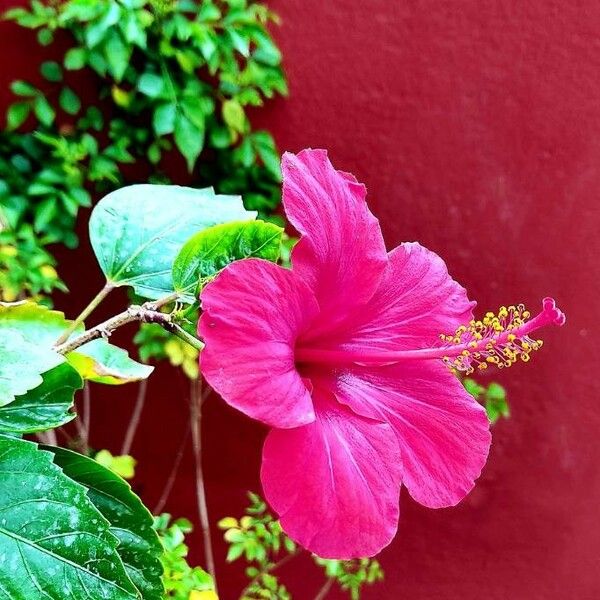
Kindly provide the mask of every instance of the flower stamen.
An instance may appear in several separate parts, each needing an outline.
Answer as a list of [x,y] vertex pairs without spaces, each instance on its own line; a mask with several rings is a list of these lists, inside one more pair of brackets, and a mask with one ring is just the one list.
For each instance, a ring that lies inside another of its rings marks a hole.
[[[482,320],[473,320],[466,326],[459,327],[454,335],[441,335],[441,340],[455,347],[448,347],[449,353],[441,359],[454,371],[469,374],[476,370],[485,370],[491,365],[501,368],[507,368],[519,361],[529,362],[532,352],[539,350],[543,344],[542,340],[532,338],[530,334],[535,330],[548,324],[562,325],[565,321],[565,315],[557,308],[554,299],[544,298],[542,312],[532,319],[530,313],[523,304],[500,308],[497,315],[489,311]],[[458,346],[461,352],[454,350]]]

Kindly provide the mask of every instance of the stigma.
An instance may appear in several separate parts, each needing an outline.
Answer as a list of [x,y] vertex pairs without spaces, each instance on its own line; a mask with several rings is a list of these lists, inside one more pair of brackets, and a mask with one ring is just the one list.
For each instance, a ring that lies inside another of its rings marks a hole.
[[496,314],[489,312],[480,320],[471,320],[468,325],[459,327],[453,335],[440,335],[441,340],[446,343],[447,354],[442,359],[453,371],[469,375],[476,370],[483,371],[491,365],[501,369],[510,367],[519,361],[528,363],[533,352],[538,350],[543,346],[543,341],[532,337],[533,332],[549,324],[560,326],[566,322],[565,314],[557,307],[554,299],[546,297],[542,302],[542,311],[533,318],[523,304],[508,307],[502,306]]
[[523,305],[505,307],[501,307],[497,315],[489,311],[481,321],[471,320],[468,325],[461,326],[453,335],[440,335],[441,342],[431,347],[397,350],[374,349],[368,346],[361,348],[323,348],[310,345],[300,345],[295,348],[295,363],[300,364],[326,364],[339,366],[350,364],[384,366],[408,360],[442,360],[452,371],[470,374],[476,369],[483,370],[492,365],[501,368],[509,367],[519,361],[528,362],[532,352],[542,347],[542,341],[531,337],[533,332],[547,325],[563,325],[566,319],[564,313],[558,308],[553,298],[544,298],[541,312],[532,318]]

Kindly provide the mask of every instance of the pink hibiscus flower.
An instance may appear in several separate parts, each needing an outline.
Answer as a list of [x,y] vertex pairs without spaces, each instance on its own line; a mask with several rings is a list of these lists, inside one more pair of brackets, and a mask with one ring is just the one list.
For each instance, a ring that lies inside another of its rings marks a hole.
[[378,222],[366,207],[366,190],[352,175],[334,170],[323,150],[306,150],[297,155],[286,153],[282,159],[284,207],[289,220],[302,236],[293,251],[291,271],[256,258],[231,263],[201,294],[203,313],[198,330],[206,345],[201,358],[202,373],[213,388],[232,406],[272,427],[264,445],[261,477],[266,498],[279,515],[283,529],[300,544],[322,557],[343,558],[373,556],[391,541],[398,527],[400,484],[422,505],[434,508],[456,505],[472,488],[486,460],[490,444],[489,423],[483,408],[467,393],[453,372],[487,368],[488,363],[506,367],[541,345],[528,335],[543,324],[564,322],[564,316],[548,298],[541,313],[531,321],[523,307],[501,308],[497,317],[489,313],[482,321],[472,321],[473,302],[469,301],[465,290],[450,277],[442,259],[416,243],[404,243],[387,254]]

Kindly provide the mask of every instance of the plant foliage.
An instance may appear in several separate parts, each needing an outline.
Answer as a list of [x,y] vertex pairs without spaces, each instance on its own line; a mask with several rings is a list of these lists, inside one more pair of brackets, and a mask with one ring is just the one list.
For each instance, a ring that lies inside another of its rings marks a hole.
[[138,165],[133,171],[144,179],[168,182],[174,175],[200,187],[214,186],[218,193],[242,194],[247,208],[267,215],[278,205],[280,176],[277,150],[269,132],[252,130],[248,112],[278,94],[287,94],[280,53],[266,26],[277,17],[262,4],[249,0],[73,0],[46,4],[33,0],[28,8],[20,7],[9,10],[4,17],[36,33],[38,41],[53,58],[40,64],[38,78],[14,81],[10,87],[15,99],[6,113],[6,130],[0,134],[0,287],[5,301],[65,289],[55,269],[50,246],[61,242],[71,249],[78,244],[74,224],[79,209],[91,206],[91,190],[108,191],[131,181],[131,163]]

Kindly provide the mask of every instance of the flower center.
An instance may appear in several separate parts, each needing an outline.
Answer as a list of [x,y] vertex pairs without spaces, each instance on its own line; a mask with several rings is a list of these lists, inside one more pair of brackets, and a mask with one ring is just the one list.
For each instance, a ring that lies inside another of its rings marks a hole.
[[386,351],[369,348],[359,349],[324,349],[306,346],[296,347],[296,362],[301,363],[347,364],[352,363],[381,366],[407,360],[430,359],[441,359],[453,370],[470,374],[477,368],[481,370],[486,369],[490,363],[500,368],[508,367],[519,360],[526,362],[530,360],[531,353],[542,347],[542,341],[533,339],[529,336],[534,331],[549,324],[562,325],[566,319],[552,298],[544,298],[542,311],[532,319],[523,305],[499,308],[498,315],[488,312],[481,321],[471,321],[468,325],[462,326],[452,335],[440,335],[443,344],[435,347],[410,350]]

